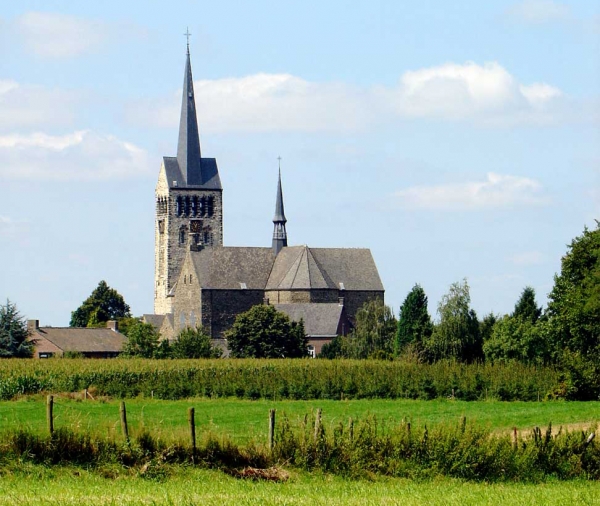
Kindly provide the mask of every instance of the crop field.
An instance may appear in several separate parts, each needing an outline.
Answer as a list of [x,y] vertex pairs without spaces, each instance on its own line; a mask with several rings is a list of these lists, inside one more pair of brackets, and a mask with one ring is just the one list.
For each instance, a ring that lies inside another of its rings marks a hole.
[[[463,415],[472,423],[489,428],[494,431],[508,431],[515,427],[522,431],[530,431],[536,426],[544,428],[551,422],[555,428],[562,426],[586,428],[600,422],[600,402],[522,402],[437,400],[429,401],[371,399],[336,401],[329,400],[287,401],[224,399],[191,399],[176,401],[137,398],[126,400],[128,422],[133,434],[143,429],[167,439],[187,438],[187,408],[195,407],[197,431],[209,430],[228,436],[237,443],[244,443],[252,439],[264,442],[268,433],[268,409],[276,408],[278,418],[284,414],[294,423],[321,407],[325,427],[347,422],[349,418],[362,419],[372,414],[382,423],[391,425],[408,420],[415,426],[433,425],[448,422],[457,422]],[[66,396],[55,396],[54,426],[101,436],[120,436],[119,415],[119,400],[81,400]],[[5,429],[24,428],[36,433],[46,430],[46,398],[38,395],[15,401],[0,402],[0,433]]]
[[145,360],[117,359],[102,361],[79,359],[53,359],[40,361],[24,360],[11,360],[3,362],[0,372],[0,400],[10,400],[19,396],[47,392],[81,392],[87,388],[95,394],[119,398],[147,397],[172,400],[194,397],[293,400],[328,399],[332,400],[355,399],[421,399],[452,398],[471,401],[477,400],[536,401],[568,395],[568,389],[555,369],[548,367],[537,368],[520,364],[464,364],[448,361],[426,364],[408,361],[307,360]]
[[31,466],[17,470],[5,469],[0,473],[0,506],[24,506],[127,505],[249,505],[358,505],[362,506],[386,504],[393,505],[496,505],[500,504],[521,505],[587,505],[598,504],[600,493],[600,483],[575,480],[566,482],[554,481],[538,484],[503,483],[499,484],[469,483],[460,480],[444,478],[420,481],[379,477],[367,480],[353,480],[317,473],[291,473],[288,481],[281,483],[249,481],[233,478],[222,472],[187,468],[173,468],[168,471],[168,475],[159,479],[148,479],[133,473],[114,476],[110,469],[92,473],[76,468],[47,468],[40,466]]

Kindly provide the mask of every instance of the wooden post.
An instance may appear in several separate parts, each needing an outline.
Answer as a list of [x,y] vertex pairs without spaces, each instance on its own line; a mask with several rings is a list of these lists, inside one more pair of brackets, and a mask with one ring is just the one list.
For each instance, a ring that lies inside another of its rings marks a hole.
[[354,422],[352,418],[350,418],[349,421],[349,429],[348,427],[349,433],[349,438],[352,443],[354,439]]
[[318,439],[321,428],[321,418],[322,412],[321,408],[318,408],[316,413],[315,422],[314,433],[314,437],[315,443]]
[[127,422],[126,409],[125,402],[121,400],[120,409],[120,418],[122,430],[124,436],[127,441],[129,441],[128,429]]
[[275,424],[275,416],[276,410],[274,409],[270,409],[269,412],[268,438],[268,445],[269,451],[273,451],[274,446]]
[[461,433],[464,433],[466,429],[466,416],[463,415],[461,418],[460,427]]
[[88,396],[88,389],[86,389],[88,388],[84,389],[84,400],[87,400]]
[[47,424],[50,435],[52,435],[54,431],[53,414],[53,396],[48,394],[47,399]]
[[188,410],[188,420],[192,449],[192,463],[195,464],[196,448],[196,443],[195,420],[195,408],[191,406]]
[[512,440],[513,447],[516,451],[518,444],[518,439],[517,426],[513,427],[513,431]]

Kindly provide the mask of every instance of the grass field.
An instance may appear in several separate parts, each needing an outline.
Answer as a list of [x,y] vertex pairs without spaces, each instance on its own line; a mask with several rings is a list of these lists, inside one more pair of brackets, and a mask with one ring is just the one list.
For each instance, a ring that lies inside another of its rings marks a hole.
[[[575,426],[588,426],[600,421],[600,402],[501,402],[497,401],[471,402],[446,400],[418,401],[414,400],[282,401],[223,399],[193,399],[182,401],[170,401],[146,399],[130,399],[126,401],[129,424],[133,433],[143,428],[166,438],[187,436],[187,407],[195,406],[197,430],[211,429],[220,434],[226,434],[239,443],[255,438],[263,442],[266,437],[268,409],[275,408],[279,417],[284,413],[294,422],[317,408],[322,408],[325,426],[355,418],[363,418],[369,414],[376,415],[383,423],[396,423],[404,418],[419,426],[459,420],[464,415],[469,421],[499,431],[508,430],[515,426],[522,430],[530,430],[535,426],[546,427],[550,421],[557,428],[562,425]],[[102,435],[120,434],[118,401],[79,401],[64,397],[55,397],[55,426]],[[26,428],[36,432],[45,430],[46,422],[45,397],[35,396],[16,401],[0,402],[0,430],[19,428]]]
[[338,477],[320,474],[292,473],[290,480],[284,483],[256,482],[236,479],[218,471],[184,468],[173,469],[172,474],[161,482],[144,479],[134,474],[117,476],[89,473],[78,468],[58,468],[48,469],[41,466],[29,466],[16,471],[6,470],[0,471],[0,505],[20,506],[57,505],[71,506],[78,505],[225,505],[344,505],[461,505],[588,505],[600,503],[600,483],[579,481],[559,482],[554,481],[541,484],[502,484],[466,483],[460,480],[442,479],[427,481],[413,481],[401,479],[379,478],[371,480],[348,480]]

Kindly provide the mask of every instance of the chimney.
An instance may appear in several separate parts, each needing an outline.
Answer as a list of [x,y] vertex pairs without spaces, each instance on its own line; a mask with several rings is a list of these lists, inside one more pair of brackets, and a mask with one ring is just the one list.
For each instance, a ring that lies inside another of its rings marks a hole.
[[338,301],[339,306],[344,306],[344,297],[340,297],[339,296]]
[[39,320],[28,320],[27,323],[27,329],[29,333],[32,333],[38,330],[39,330]]
[[106,325],[108,329],[110,329],[115,332],[118,332],[118,321],[114,320],[109,320]]

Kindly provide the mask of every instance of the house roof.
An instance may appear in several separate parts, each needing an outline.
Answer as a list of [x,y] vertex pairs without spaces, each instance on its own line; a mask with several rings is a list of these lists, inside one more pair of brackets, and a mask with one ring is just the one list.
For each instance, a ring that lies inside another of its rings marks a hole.
[[264,290],[275,256],[271,248],[242,247],[216,247],[190,253],[196,276],[202,288],[211,289],[237,289]]
[[338,334],[338,330],[340,326],[340,320],[346,320],[344,306],[334,303],[292,303],[290,304],[274,304],[275,309],[284,313],[293,321],[299,321],[303,319],[306,335],[310,337],[334,337]]
[[43,337],[63,351],[69,351],[85,353],[102,352],[118,352],[122,351],[126,338],[123,334],[106,328],[39,327],[33,334],[32,338],[35,342],[36,336]]
[[265,289],[270,290],[303,289],[335,289],[377,291],[384,291],[383,286],[370,250],[362,248],[310,248],[306,245],[282,248],[275,261]]

